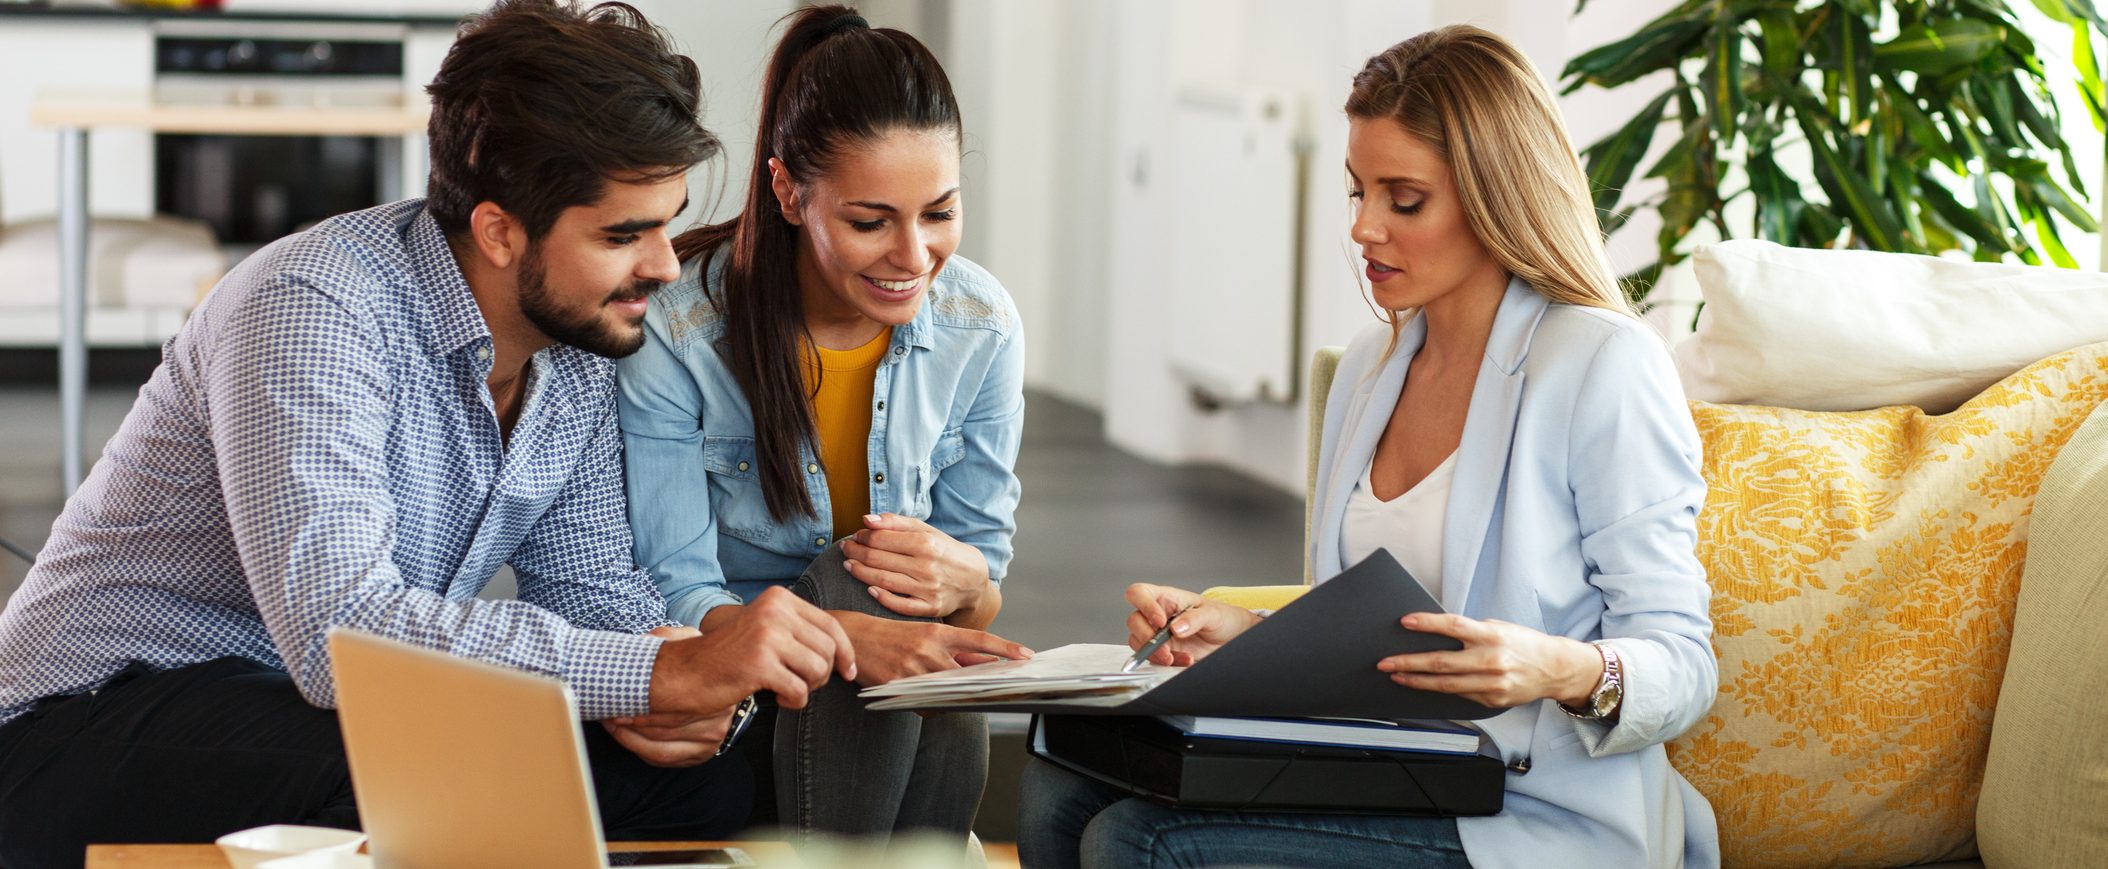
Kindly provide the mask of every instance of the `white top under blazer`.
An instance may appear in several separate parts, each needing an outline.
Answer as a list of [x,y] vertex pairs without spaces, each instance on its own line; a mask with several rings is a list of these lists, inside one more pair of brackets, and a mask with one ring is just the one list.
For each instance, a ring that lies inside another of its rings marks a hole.
[[1373,459],[1363,473],[1349,500],[1341,534],[1341,552],[1343,564],[1356,564],[1379,549],[1386,549],[1437,601],[1442,594],[1443,519],[1449,499],[1457,456],[1454,452],[1410,489],[1387,502],[1374,496],[1372,482]]

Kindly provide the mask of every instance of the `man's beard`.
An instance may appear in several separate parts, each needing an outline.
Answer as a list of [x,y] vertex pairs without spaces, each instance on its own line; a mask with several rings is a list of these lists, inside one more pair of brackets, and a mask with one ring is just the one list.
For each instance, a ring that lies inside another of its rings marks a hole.
[[519,302],[523,315],[542,333],[555,341],[607,358],[621,358],[635,353],[645,343],[641,323],[634,330],[626,329],[602,315],[606,301],[641,299],[658,291],[664,284],[659,281],[638,281],[613,292],[602,303],[585,312],[569,312],[558,306],[546,283],[545,269],[538,249],[530,248],[522,260],[518,280]]

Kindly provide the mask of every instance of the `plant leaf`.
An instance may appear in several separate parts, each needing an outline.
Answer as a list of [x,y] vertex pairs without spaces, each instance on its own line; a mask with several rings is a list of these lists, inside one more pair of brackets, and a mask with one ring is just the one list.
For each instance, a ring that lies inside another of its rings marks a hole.
[[1892,201],[1896,202],[1909,240],[1908,248],[1913,252],[1928,253],[1936,252],[1929,246],[1927,232],[1916,203],[1917,195],[1916,177],[1905,161],[1899,159],[1886,163],[1886,173]]
[[2078,74],[2077,84],[2083,101],[2090,112],[2096,131],[2108,131],[2108,84],[2104,84],[2099,63],[2093,49],[2092,31],[2083,27],[2074,27],[2073,65]]
[[[2015,116],[2010,91],[1992,85],[1996,83],[1979,79],[1968,83],[1964,86],[1970,91],[1973,102],[1981,108],[1993,131],[2007,147],[2025,148]],[[2006,81],[2013,81],[2007,76]]]
[[1836,120],[1822,111],[1812,98],[1800,97],[1795,100],[1797,119],[1815,156],[1814,167],[1818,181],[1831,198],[1833,206],[1841,206],[1843,212],[1850,215],[1855,233],[1865,238],[1869,246],[1877,250],[1895,250],[1897,242],[1903,233],[1900,222],[1882,199],[1876,195],[1862,175],[1863,169],[1848,162],[1826,137]]
[[2046,172],[2026,177],[2015,177],[2016,185],[2024,185],[2041,203],[2064,217],[2082,232],[2093,233],[2099,232],[2100,228],[2096,218],[2084,206],[2048,176]]
[[1656,19],[1633,36],[1586,51],[1570,61],[1560,76],[1569,82],[1562,93],[1571,93],[1586,83],[1608,88],[1627,82],[1659,69],[1675,67],[1692,45],[1703,38],[1707,25],[1706,17],[1693,14],[1703,3],[1693,0]]
[[2011,241],[1996,224],[1986,219],[1978,212],[1960,203],[1951,192],[1925,173],[1919,173],[1919,200],[1948,225],[1977,242],[1980,247],[1990,248],[2001,253],[2010,250],[2013,246]]
[[2033,5],[2040,11],[2053,20],[2068,25],[2080,23],[2081,19],[2069,5],[2061,0],[2033,0]]
[[1805,202],[1800,194],[1799,185],[1778,167],[1771,151],[1766,149],[1751,152],[1746,168],[1755,202],[1757,237],[1783,244],[1793,244],[1797,239],[1797,228]]
[[1915,97],[1891,79],[1884,77],[1884,87],[1888,98],[1885,104],[1901,118],[1910,136],[1910,144],[1926,150],[1933,157],[1959,173],[1963,168],[1963,159],[1946,136],[1919,106]]
[[2086,22],[2090,22],[2097,26],[2108,28],[2108,19],[2104,19],[2090,0],[2034,0],[2035,7],[2054,20],[2069,25],[2080,25]]
[[2054,221],[2045,214],[2039,214],[2032,222],[2036,231],[2036,235],[2053,263],[2060,267],[2068,269],[2078,269],[2078,264],[2063,243]]
[[1708,111],[1718,140],[1724,144],[1734,141],[1741,104],[1742,35],[1739,30],[1739,19],[1731,17],[1723,11],[1721,18],[1715,21],[1706,71],[1701,80],[1706,87]]
[[1907,30],[1888,42],[1874,48],[1876,66],[1884,70],[1907,70],[1923,74],[1943,74],[1971,65],[2000,47],[2006,29],[1970,17],[1938,20],[1930,26]]
[[2036,140],[2053,149],[2063,149],[2067,147],[2057,124],[2044,115],[2019,78],[2006,76],[2003,81],[2008,106],[2017,119],[2031,132]]
[[1667,106],[1676,93],[1672,90],[1664,93],[1650,103],[1637,115],[1616,132],[1583,150],[1596,207],[1599,212],[1607,212],[1615,207],[1638,165],[1650,148]]
[[1759,14],[1758,19],[1762,36],[1760,47],[1764,71],[1768,76],[1779,79],[1787,78],[1802,59],[1802,45],[1789,7],[1774,7]]
[[1801,227],[1805,241],[1814,243],[1800,245],[1807,246],[1834,247],[1838,236],[1845,230],[1845,223],[1826,207],[1818,203],[1807,202],[1801,211]]

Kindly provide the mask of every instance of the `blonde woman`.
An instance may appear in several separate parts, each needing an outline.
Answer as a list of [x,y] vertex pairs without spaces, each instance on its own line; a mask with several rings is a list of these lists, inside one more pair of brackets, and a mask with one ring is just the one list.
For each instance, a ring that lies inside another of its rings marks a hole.
[[[1422,34],[1373,57],[1353,81],[1346,165],[1354,242],[1361,246],[1373,297],[1389,315],[1351,343],[1330,393],[1314,502],[1314,575],[1327,578],[1379,548],[1390,550],[1451,614],[1401,616],[1406,628],[1456,637],[1464,648],[1370,661],[1399,685],[1453,693],[1505,711],[1480,722],[1484,748],[1509,765],[1505,810],[1493,817],[1441,818],[1180,810],[1140,800],[1040,762],[1027,771],[1020,847],[1027,866],[1203,865],[1528,866],[1716,866],[1715,818],[1707,802],[1669,766],[1663,744],[1702,718],[1718,687],[1704,575],[1694,555],[1696,514],[1704,495],[1696,432],[1663,345],[1629,310],[1607,264],[1585,177],[1545,85],[1516,48],[1483,29],[1457,26]],[[1128,590],[1130,643],[1138,646],[1185,606],[1157,663],[1190,663],[1247,629],[1263,616],[1178,589],[1138,584]]]

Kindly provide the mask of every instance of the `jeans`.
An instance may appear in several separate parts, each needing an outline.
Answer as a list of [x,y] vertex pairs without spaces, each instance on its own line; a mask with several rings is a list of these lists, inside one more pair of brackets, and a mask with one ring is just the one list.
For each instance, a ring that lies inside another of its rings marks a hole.
[[[232,831],[279,822],[358,829],[359,818],[336,712],[309,706],[286,673],[248,659],[228,657],[158,672],[136,664],[93,693],[47,699],[0,728],[0,864],[11,869],[81,866],[89,843],[204,843]],[[709,840],[729,838],[745,826],[753,790],[747,768],[738,763],[711,763],[687,769],[653,768],[614,741],[598,723],[586,722],[583,733],[603,827],[609,840]],[[434,722],[435,726],[502,727],[504,722]]]
[[[965,835],[975,816],[985,783],[988,760],[987,720],[982,714],[947,712],[924,717],[911,712],[872,712],[865,709],[856,684],[835,678],[810,696],[804,710],[778,709],[774,724],[772,769],[777,820],[797,831],[865,835],[920,830]],[[883,607],[844,566],[845,557],[837,543],[815,560],[791,588],[799,596],[826,610],[852,611],[898,620],[935,621],[899,615]],[[755,731],[742,739],[767,740],[769,735]]]
[[1035,758],[1024,772],[1019,813],[1019,853],[1023,867],[1098,867],[1315,866],[1402,869],[1469,869],[1454,819],[1412,816],[1303,814],[1184,809],[1160,805]]

